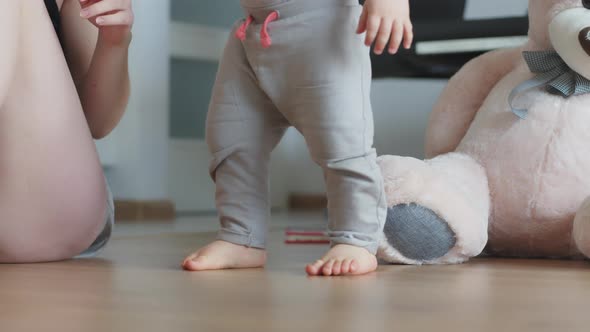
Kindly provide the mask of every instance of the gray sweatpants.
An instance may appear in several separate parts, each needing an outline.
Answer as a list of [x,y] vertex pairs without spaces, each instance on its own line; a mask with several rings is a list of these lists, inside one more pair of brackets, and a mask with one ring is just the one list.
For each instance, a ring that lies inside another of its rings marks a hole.
[[[355,31],[362,9],[356,0],[262,0],[241,0],[243,9],[254,18],[242,41],[232,34],[227,43],[217,76],[207,120],[207,141],[213,157],[210,172],[217,186],[216,201],[221,223],[219,239],[238,244],[258,248],[265,248],[270,209],[269,202],[269,160],[271,152],[278,143],[288,127],[293,126],[304,136],[312,158],[323,169],[327,188],[329,219],[328,231],[333,244],[350,244],[376,252],[386,215],[385,199],[380,171],[376,163],[376,154],[373,144],[374,127],[370,99],[371,72],[369,50]],[[272,45],[265,49],[261,43],[261,31],[264,21],[274,11],[278,11],[279,19],[270,23],[267,30],[272,40]],[[236,23],[233,33],[243,24],[243,20]]]

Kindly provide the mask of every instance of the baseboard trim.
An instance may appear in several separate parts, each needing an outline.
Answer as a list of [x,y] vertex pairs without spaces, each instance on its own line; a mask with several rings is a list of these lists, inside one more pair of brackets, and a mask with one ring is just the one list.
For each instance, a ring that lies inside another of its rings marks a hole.
[[311,194],[297,193],[293,193],[289,195],[288,202],[288,206],[289,210],[302,211],[310,211],[325,210],[327,207],[327,196],[324,194]]
[[170,201],[147,201],[125,200],[115,200],[115,218],[117,222],[151,221],[173,221],[176,217],[175,205]]

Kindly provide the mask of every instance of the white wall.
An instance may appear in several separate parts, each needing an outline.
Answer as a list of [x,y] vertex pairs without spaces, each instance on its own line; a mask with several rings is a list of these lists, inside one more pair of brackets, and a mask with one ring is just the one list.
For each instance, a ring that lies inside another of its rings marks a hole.
[[185,139],[169,139],[169,146],[170,159],[169,168],[169,188],[170,198],[174,201],[177,211],[181,212],[210,211],[215,210],[215,186],[208,173],[209,164],[210,158],[207,145],[203,140]]
[[169,64],[169,0],[137,0],[133,2],[136,20],[133,30],[133,40],[130,51],[130,69],[132,92],[128,108],[120,124],[106,140],[98,143],[100,155],[106,165],[106,173],[111,185],[115,197],[120,199],[157,200],[168,199],[168,86]]

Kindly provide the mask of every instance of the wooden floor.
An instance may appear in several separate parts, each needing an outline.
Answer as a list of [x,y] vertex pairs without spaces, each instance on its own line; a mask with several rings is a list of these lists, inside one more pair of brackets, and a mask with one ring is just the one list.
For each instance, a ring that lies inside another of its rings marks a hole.
[[99,258],[38,265],[0,265],[0,332],[32,331],[257,331],[495,331],[588,331],[590,327],[590,262],[503,260],[482,259],[458,266],[415,267],[409,266],[381,266],[377,273],[361,277],[309,278],[304,275],[304,265],[317,258],[326,248],[322,246],[287,246],[282,243],[282,231],[274,230],[270,247],[270,260],[267,269],[190,273],[179,270],[179,263],[186,253],[212,239],[213,233],[126,234],[117,236]]

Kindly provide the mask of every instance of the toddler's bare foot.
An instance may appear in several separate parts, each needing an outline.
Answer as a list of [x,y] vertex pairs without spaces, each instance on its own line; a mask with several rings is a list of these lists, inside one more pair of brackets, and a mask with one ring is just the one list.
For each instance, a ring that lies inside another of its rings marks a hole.
[[335,275],[359,275],[368,273],[376,270],[378,265],[376,257],[364,248],[343,244],[339,244],[330,249],[323,258],[307,266],[306,269],[307,273],[314,276],[319,275],[330,276]]
[[219,240],[211,243],[186,258],[182,264],[182,266],[185,270],[192,271],[216,270],[227,269],[254,268],[263,267],[266,261],[266,253],[263,249],[250,248]]

